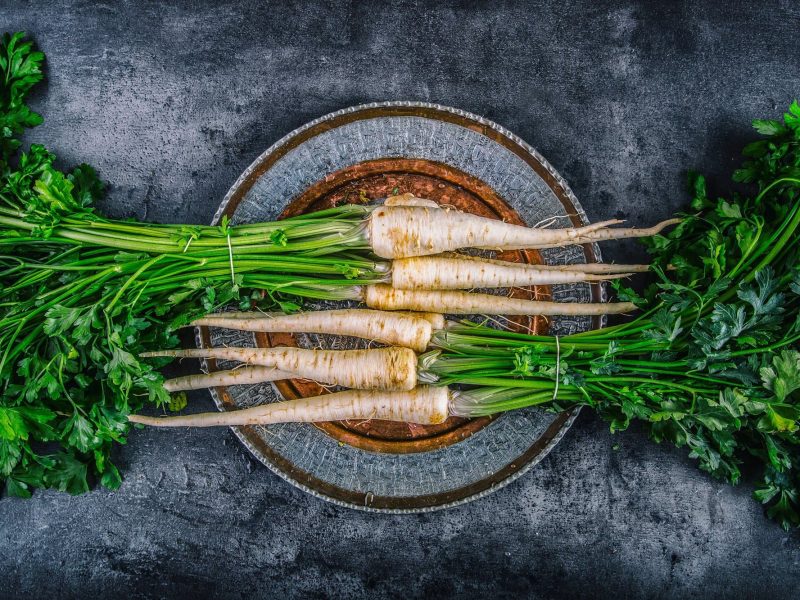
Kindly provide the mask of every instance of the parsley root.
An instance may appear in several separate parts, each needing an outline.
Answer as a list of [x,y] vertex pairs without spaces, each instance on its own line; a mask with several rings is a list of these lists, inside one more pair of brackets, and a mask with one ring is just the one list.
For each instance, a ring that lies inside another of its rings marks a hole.
[[420,424],[439,424],[446,420],[449,414],[449,395],[446,387],[421,387],[407,391],[385,392],[350,390],[318,396],[272,403],[234,411],[196,414],[163,418],[129,414],[128,421],[156,427],[196,427],[262,425],[290,422],[322,422],[329,421],[379,419]]
[[619,239],[650,236],[660,233],[664,228],[679,223],[681,219],[670,219],[648,228],[609,228],[623,222],[619,220],[611,220],[576,228],[556,229],[535,228],[511,224],[467,213],[441,208],[433,208],[427,205],[419,206],[402,205],[376,208],[369,217],[367,234],[372,250],[380,257],[393,259],[429,255],[466,248],[480,248],[494,250],[538,249]]
[[245,366],[236,369],[215,371],[209,373],[188,375],[169,379],[164,382],[164,388],[169,392],[184,391],[232,385],[247,385],[289,379],[298,377],[295,373],[280,370],[273,367],[255,366]]
[[[556,266],[526,264],[451,255],[396,259],[392,261],[391,284],[395,289],[416,290],[431,290],[518,287],[598,281],[626,277],[636,272],[647,271],[647,265],[601,265],[605,270],[590,267],[590,265],[569,265],[569,269]],[[581,269],[575,267],[589,267]]]
[[322,383],[359,389],[410,390],[416,385],[416,355],[411,349],[393,347],[362,350],[318,350],[290,347],[271,348],[219,348],[172,350],[161,350],[139,353],[142,358],[162,357],[179,358],[208,358],[238,361],[246,364],[274,368],[300,378],[310,379]]
[[365,286],[363,299],[367,306],[381,310],[434,310],[448,314],[489,314],[512,315],[598,315],[633,312],[637,309],[636,305],[628,302],[614,303],[573,303],[530,300],[455,290],[400,290],[387,285],[378,285]]
[[329,311],[305,312],[288,315],[277,313],[270,314],[250,313],[222,313],[211,315],[195,320],[192,324],[259,332],[295,332],[331,334],[350,336],[423,351],[427,348],[432,332],[432,325],[428,318],[408,313],[386,313],[374,310],[356,309],[342,309]]

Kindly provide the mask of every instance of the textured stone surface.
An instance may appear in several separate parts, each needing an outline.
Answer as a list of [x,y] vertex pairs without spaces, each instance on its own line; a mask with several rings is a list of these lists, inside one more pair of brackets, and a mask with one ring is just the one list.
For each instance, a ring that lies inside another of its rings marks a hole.
[[[687,167],[710,171],[719,184],[732,167],[737,149],[750,138],[749,119],[778,114],[800,90],[799,10],[795,3],[636,3],[554,2],[544,7],[524,3],[300,2],[194,3],[192,9],[144,2],[0,2],[0,29],[29,29],[49,56],[48,82],[35,101],[48,120],[30,139],[45,142],[68,164],[87,160],[113,185],[103,209],[111,215],[207,223],[228,186],[257,154],[290,129],[331,110],[373,100],[416,99],[456,106],[494,119],[534,145],[567,178],[592,220],[619,215],[640,223],[667,216],[685,200],[681,185]],[[30,501],[0,499],[0,596],[34,598],[55,596],[206,597],[549,597],[602,592],[607,596],[705,597],[715,595],[793,597],[800,582],[800,538],[767,522],[745,485],[733,489],[705,477],[682,452],[653,445],[637,429],[611,437],[603,424],[585,411],[561,445],[529,475],[482,501],[447,512],[409,517],[363,514],[326,504],[290,487],[252,460],[228,431],[143,431],[118,453],[128,478],[117,494],[99,490],[78,498],[43,492]],[[638,255],[634,245],[606,246],[605,257],[620,260]],[[196,410],[212,407],[206,394],[193,395]]]

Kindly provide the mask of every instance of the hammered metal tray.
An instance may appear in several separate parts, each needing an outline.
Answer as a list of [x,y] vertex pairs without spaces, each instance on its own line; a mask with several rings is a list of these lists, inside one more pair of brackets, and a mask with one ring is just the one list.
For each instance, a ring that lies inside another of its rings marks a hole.
[[[563,178],[530,146],[492,121],[455,109],[424,103],[392,102],[357,106],[324,116],[290,133],[259,156],[230,189],[213,220],[216,225],[227,214],[233,224],[272,220],[345,202],[409,192],[464,210],[512,222],[534,224],[555,216],[563,216],[560,226],[586,224],[585,214]],[[541,460],[566,433],[577,412],[554,414],[526,408],[491,419],[451,419],[435,428],[377,421],[235,427],[234,432],[254,456],[282,478],[313,495],[343,506],[364,510],[399,513],[429,511],[458,505],[481,497],[513,481]],[[320,387],[310,382],[293,380],[271,384],[217,388],[210,391],[217,406],[222,411],[322,392]],[[308,347],[355,347],[359,341],[324,336],[260,335],[211,328],[197,328],[199,346],[251,346],[296,345]],[[600,261],[599,248],[590,245],[565,249],[504,253],[503,259],[536,263],[563,264]],[[599,326],[601,321],[585,317],[519,318],[507,325],[535,332],[563,335]],[[578,301],[605,301],[603,289],[600,285],[574,284],[512,291],[525,297]],[[206,360],[205,370],[230,369],[229,362]]]

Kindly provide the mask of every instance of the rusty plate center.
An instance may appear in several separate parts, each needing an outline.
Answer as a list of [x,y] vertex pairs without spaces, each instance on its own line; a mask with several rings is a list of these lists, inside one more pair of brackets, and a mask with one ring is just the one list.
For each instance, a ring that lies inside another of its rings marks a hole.
[[[517,224],[525,224],[520,216],[488,186],[476,178],[447,165],[427,160],[390,158],[363,162],[335,172],[313,186],[287,206],[279,218],[285,218],[349,202],[353,203],[385,198],[394,194],[408,193],[468,212]],[[491,422],[491,417],[472,419],[451,417],[440,425],[426,426],[377,420],[318,423],[317,427],[340,442],[366,450],[390,453],[404,453],[428,451],[447,446],[466,438]],[[319,384],[307,380],[295,379],[276,382],[277,391],[286,399],[313,396],[326,393]],[[506,325],[516,330],[540,334],[546,333],[547,323],[543,317],[516,317]],[[256,334],[257,346],[266,347],[281,345],[297,346],[301,341],[293,334]],[[537,286],[533,288],[516,288],[510,291],[510,296],[531,299],[547,299],[551,296],[549,286]],[[515,251],[498,254],[500,259],[541,265],[541,257],[537,251]],[[224,400],[229,401],[227,389],[219,388]]]

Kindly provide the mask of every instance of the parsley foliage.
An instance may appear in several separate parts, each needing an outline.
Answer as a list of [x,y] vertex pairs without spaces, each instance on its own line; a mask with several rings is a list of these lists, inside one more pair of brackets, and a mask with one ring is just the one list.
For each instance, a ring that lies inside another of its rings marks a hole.
[[[469,324],[438,335],[436,341],[443,350],[426,368],[444,383],[485,386],[489,376],[495,388],[471,388],[473,402],[465,405],[464,414],[480,415],[531,405],[548,405],[557,410],[576,405],[590,406],[609,422],[612,432],[626,428],[633,419],[646,423],[653,440],[686,448],[701,469],[732,483],[740,481],[740,469],[754,456],[761,468],[761,480],[754,495],[783,527],[800,526],[800,243],[800,105],[795,101],[781,120],[755,120],[754,127],[763,138],[744,147],[745,162],[732,179],[751,186],[752,193],[721,198],[710,195],[704,176],[692,172],[688,178],[691,201],[679,224],[670,231],[645,240],[657,281],[642,296],[621,284],[614,285],[618,298],[635,302],[645,312],[631,322],[560,339],[557,345],[547,337],[510,334],[506,349],[498,342],[505,334]],[[558,366],[561,374],[557,394],[552,383]],[[572,351],[567,370],[562,358]]]
[[0,483],[10,495],[29,496],[35,488],[52,488],[74,494],[86,492],[95,482],[112,489],[121,485],[121,475],[113,461],[113,446],[125,442],[130,426],[126,416],[148,404],[175,411],[185,407],[186,396],[169,397],[158,369],[164,360],[139,360],[141,351],[174,347],[178,340],[174,331],[202,315],[232,301],[247,309],[256,305],[297,309],[302,298],[351,299],[358,286],[378,279],[376,259],[367,253],[366,242],[356,234],[367,209],[347,206],[282,221],[238,228],[224,218],[220,226],[162,225],[109,220],[96,213],[94,205],[105,189],[95,170],[84,164],[65,172],[56,167],[54,154],[38,143],[23,152],[21,138],[26,129],[39,125],[43,119],[26,104],[29,92],[41,80],[44,57],[20,32],[0,39]]

